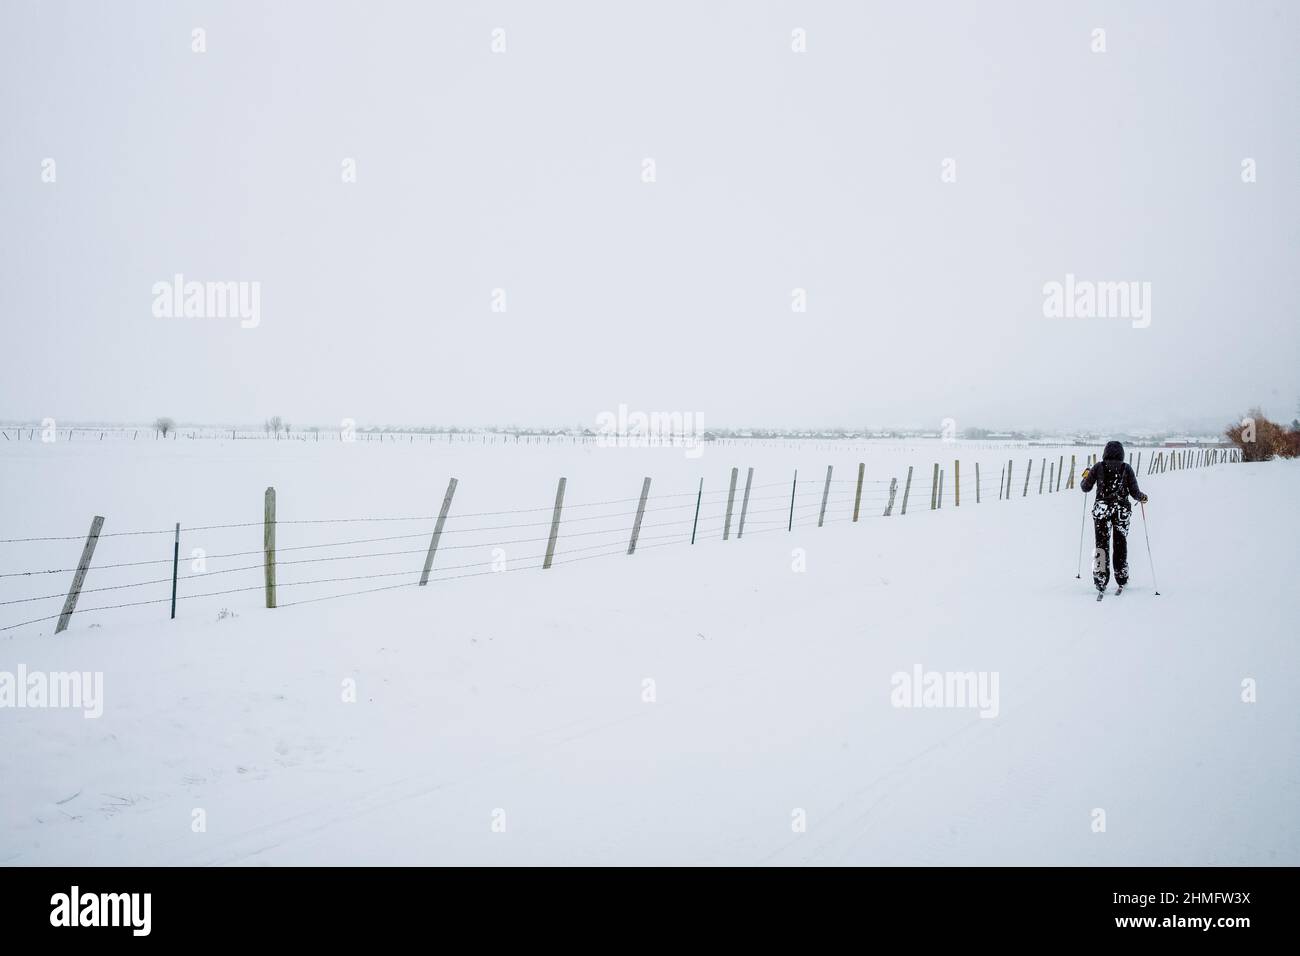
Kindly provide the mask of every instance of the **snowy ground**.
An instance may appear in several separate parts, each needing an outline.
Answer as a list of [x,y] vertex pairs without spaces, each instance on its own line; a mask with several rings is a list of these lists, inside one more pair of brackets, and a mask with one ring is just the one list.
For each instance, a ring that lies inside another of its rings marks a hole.
[[[928,473],[952,450],[908,449],[881,463],[869,456],[836,462],[836,478],[868,461],[868,479],[888,480],[910,455],[918,469],[907,516],[817,526],[800,514],[724,543],[712,524],[693,549],[676,538],[632,555],[411,587],[267,611],[258,592],[194,602],[175,623],[155,607],[97,614],[52,638],[47,624],[0,633],[0,671],[103,671],[104,712],[97,720],[72,709],[0,709],[0,864],[650,863],[650,864],[1300,864],[1300,675],[1293,464],[1238,465],[1144,477],[1161,596],[1153,595],[1139,518],[1134,517],[1131,589],[1095,603],[1089,582],[1074,580],[1081,508],[1078,492],[929,509]],[[122,527],[162,527],[190,514],[211,521],[248,520],[265,484],[275,484],[298,515],[427,514],[450,473],[461,473],[465,513],[506,505],[548,508],[558,474],[568,474],[572,502],[636,495],[641,474],[658,474],[631,451],[420,459],[415,447],[384,452],[392,485],[374,489],[372,466],[312,473],[308,453],[286,446],[275,461],[250,444],[206,442],[155,467],[126,467],[71,445],[84,468],[44,467],[33,449],[5,448],[5,538],[50,531],[51,515],[98,511]],[[998,675],[997,717],[972,709],[891,706],[891,676],[922,669]],[[781,483],[794,463],[819,483],[828,458],[787,449],[683,463],[664,493],[720,488],[731,463]],[[980,450],[989,466],[1051,452]],[[157,489],[140,489],[127,475],[166,475]],[[42,560],[65,561],[68,542],[52,543]],[[1254,679],[1258,700],[1242,702],[1242,680]],[[16,507],[36,481],[42,501]],[[522,502],[505,492],[526,485],[536,493]]]

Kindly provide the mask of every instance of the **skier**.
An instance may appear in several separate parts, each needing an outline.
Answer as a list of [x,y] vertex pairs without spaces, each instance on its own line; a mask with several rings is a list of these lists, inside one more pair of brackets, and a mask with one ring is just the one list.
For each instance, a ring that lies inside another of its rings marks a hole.
[[[1130,525],[1131,509],[1129,498],[1145,503],[1149,497],[1139,489],[1134,471],[1124,460],[1124,449],[1119,441],[1109,441],[1105,447],[1102,460],[1083,472],[1080,487],[1085,494],[1098,487],[1093,509],[1095,540],[1095,554],[1093,580],[1098,592],[1097,600],[1101,600],[1110,579],[1110,565],[1114,565],[1117,595],[1122,592],[1128,580],[1127,537]],[[1112,528],[1114,532],[1113,561],[1108,561]]]

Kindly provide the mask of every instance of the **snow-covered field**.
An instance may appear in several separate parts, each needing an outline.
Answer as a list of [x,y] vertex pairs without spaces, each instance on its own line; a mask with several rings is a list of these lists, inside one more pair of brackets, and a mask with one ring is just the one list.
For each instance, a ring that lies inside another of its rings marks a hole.
[[[66,535],[70,540],[0,544],[0,573],[73,564],[92,513],[106,516],[105,533],[244,523],[246,527],[182,533],[181,596],[228,589],[235,593],[183,600],[173,623],[164,604],[78,614],[58,638],[50,621],[0,632],[0,672],[103,672],[102,717],[87,719],[79,709],[0,709],[0,864],[568,863],[907,864],[1300,864],[1300,654],[1296,654],[1296,465],[1276,462],[1143,475],[1160,596],[1154,595],[1140,517],[1133,521],[1130,590],[1095,604],[1088,579],[1075,580],[1082,496],[1037,494],[1039,462],[1073,450],[940,444],[775,444],[710,448],[696,460],[675,449],[185,441],[0,445],[0,539]],[[170,577],[171,532],[101,539],[86,588]],[[899,677],[917,669],[978,674],[994,694],[979,707],[897,707]],[[259,606],[262,490],[277,487],[280,559],[391,551],[399,554],[280,568],[280,609]],[[744,539],[720,540],[731,466],[757,469]],[[449,476],[461,479],[429,589],[412,587]],[[568,477],[560,558],[599,557],[535,571],[559,475]],[[0,578],[0,601],[64,592],[71,574]],[[170,582],[82,595],[81,608],[167,598]],[[622,555],[642,475],[655,478],[639,553]],[[62,598],[0,607],[0,626],[57,612]],[[857,461],[868,464],[862,522],[849,523]],[[826,464],[836,466],[826,527],[815,527]],[[933,462],[945,467],[945,507],[928,510]],[[698,545],[688,546],[698,478],[706,479]],[[289,601],[396,584],[389,590],[291,607]],[[999,469],[1013,458],[1013,500],[997,501]],[[418,520],[315,525],[290,521],[418,516]],[[898,515],[907,465],[917,466],[907,516]],[[891,477],[901,479],[893,518],[880,518]],[[792,471],[800,470],[793,532],[786,531]],[[962,459],[962,507],[952,501],[952,459]],[[392,576],[291,587],[289,582],[371,574]],[[191,563],[191,549],[251,556]],[[100,571],[98,565],[151,560],[165,563]],[[1035,470],[1025,499],[1023,466],[1032,456]],[[985,486],[975,505],[974,462]]]

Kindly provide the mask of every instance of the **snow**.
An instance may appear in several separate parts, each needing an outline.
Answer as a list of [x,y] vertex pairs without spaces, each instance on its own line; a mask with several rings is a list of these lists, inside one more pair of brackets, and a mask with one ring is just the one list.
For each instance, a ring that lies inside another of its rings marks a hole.
[[[1095,603],[1088,575],[1074,579],[1082,506],[1077,492],[1020,497],[1024,460],[1059,450],[931,445],[711,447],[700,461],[666,449],[356,447],[181,440],[164,446],[3,446],[3,537],[83,533],[92,512],[107,515],[105,531],[258,520],[262,487],[277,485],[281,519],[435,513],[449,475],[462,478],[452,515],[516,507],[549,509],[561,473],[573,504],[636,496],[642,474],[656,476],[655,494],[693,493],[698,474],[708,476],[700,544],[685,545],[689,525],[629,558],[621,518],[597,560],[464,578],[266,611],[257,591],[185,603],[172,623],[163,605],[82,615],[58,638],[47,623],[0,633],[0,670],[103,672],[103,716],[87,720],[78,709],[0,709],[0,864],[1299,864],[1300,655],[1295,654],[1295,464],[1234,465],[1142,476],[1161,596],[1154,596],[1139,512],[1130,538],[1131,581],[1123,596]],[[732,463],[784,496],[794,466],[813,483],[789,533],[779,513],[754,518],[743,540],[720,541],[722,496]],[[997,674],[998,714],[983,718],[975,708],[892,706],[891,679],[916,669]],[[848,522],[852,483],[835,486],[834,521],[814,526],[827,461],[838,479],[853,479],[859,459],[876,485],[917,465],[907,516],[880,517],[875,497],[860,524]],[[5,571],[76,556],[76,541],[0,546]],[[171,537],[104,539],[96,562],[170,551]],[[2,596],[62,591],[68,574],[43,581],[0,579]],[[948,469],[944,510],[929,512],[929,470],[936,459]],[[333,540],[338,528],[284,526],[279,541]],[[260,546],[261,526],[234,530],[211,548]],[[997,501],[997,469],[1016,458],[1013,500]],[[987,486],[977,507],[966,468],[979,455]],[[950,460],[962,456],[963,505],[952,507]],[[1242,701],[1245,679],[1257,681],[1257,702]],[[420,554],[393,560],[419,573]],[[27,610],[6,606],[1,626]],[[428,520],[400,528],[428,535]],[[350,585],[313,586],[322,596]]]

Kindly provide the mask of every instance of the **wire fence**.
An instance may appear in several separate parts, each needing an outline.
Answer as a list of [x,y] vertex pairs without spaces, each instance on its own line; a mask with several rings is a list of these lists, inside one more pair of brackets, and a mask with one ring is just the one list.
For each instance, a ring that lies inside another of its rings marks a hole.
[[[836,477],[830,468],[824,476],[757,483],[734,468],[726,487],[617,498],[461,514],[342,517],[277,521],[272,510],[262,520],[168,528],[3,538],[1,556],[38,543],[85,542],[80,562],[0,571],[0,586],[11,587],[31,578],[36,586],[53,575],[74,575],[70,587],[40,586],[37,593],[9,596],[0,591],[0,614],[12,613],[17,619],[0,623],[0,632],[59,620],[61,630],[71,616],[162,605],[185,608],[198,601],[265,592],[267,606],[286,607],[425,584],[435,584],[500,573],[533,570],[712,540],[744,537],[995,501],[1040,496],[1074,488],[1090,461],[1066,461],[1027,460],[965,475],[959,462],[893,477],[865,479],[860,469],[853,477]],[[1144,474],[1239,461],[1235,450],[1153,452]],[[170,546],[166,557],[94,562],[91,557],[101,540],[141,543],[152,538]],[[182,561],[180,543],[200,535],[205,543],[225,535],[248,536],[259,528],[263,546],[218,550],[195,549]],[[398,532],[372,535],[348,533],[356,525]],[[139,579],[116,581],[111,576],[155,568]],[[338,525],[340,530],[321,541],[308,538]],[[295,536],[280,547],[278,533]],[[338,591],[337,585],[365,585]],[[453,481],[445,505],[452,503]]]

